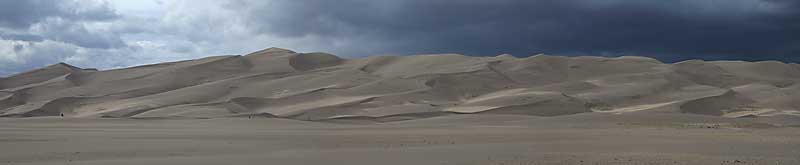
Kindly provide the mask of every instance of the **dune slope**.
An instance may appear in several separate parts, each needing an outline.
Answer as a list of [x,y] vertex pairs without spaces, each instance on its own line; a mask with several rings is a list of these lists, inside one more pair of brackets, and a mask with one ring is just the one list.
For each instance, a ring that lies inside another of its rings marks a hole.
[[586,113],[682,113],[730,117],[749,117],[787,115],[800,115],[800,65],[777,62],[705,61],[694,60],[668,64],[646,57],[569,57],[542,55],[520,58],[507,55],[492,57],[472,57],[454,54],[445,54],[402,56],[376,56],[354,59],[346,59],[325,53],[301,53],[279,48],[270,48],[241,56],[221,56],[103,71],[83,69],[62,63],[0,79],[0,117],[13,117],[58,116],[98,118],[102,117],[125,118],[176,117],[208,118],[256,115],[304,120],[335,120],[340,119],[386,121],[406,120],[458,114],[493,114],[539,116],[556,116]]

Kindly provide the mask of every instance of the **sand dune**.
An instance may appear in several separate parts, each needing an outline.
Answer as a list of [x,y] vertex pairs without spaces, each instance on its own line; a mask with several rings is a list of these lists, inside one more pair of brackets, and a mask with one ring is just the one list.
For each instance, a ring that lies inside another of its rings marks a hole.
[[532,116],[556,116],[586,113],[682,113],[730,117],[741,117],[795,115],[800,108],[800,65],[777,62],[708,61],[692,60],[668,65],[652,58],[628,56],[615,58],[595,57],[569,57],[542,55],[520,58],[507,55],[492,57],[472,57],[454,54],[443,54],[404,56],[377,56],[354,59],[346,59],[325,53],[301,53],[279,48],[271,48],[241,56],[222,56],[102,71],[83,69],[61,63],[0,79],[0,116],[13,117],[57,116],[61,114],[71,117],[149,118],[154,117],[190,117],[205,118],[256,115],[304,120],[368,119],[375,120],[390,118],[397,120],[416,119],[455,114],[498,114]]
[[628,56],[614,58],[537,55],[525,58],[502,55],[491,57],[472,57],[455,54],[440,54],[405,56],[378,56],[348,59],[325,53],[301,53],[279,48],[271,48],[241,56],[220,56],[102,71],[80,68],[61,63],[0,79],[0,156],[0,164],[249,164],[256,162],[264,164],[617,164],[798,164],[800,137],[800,65],[777,62],[705,61],[693,60],[669,64],[651,58]]

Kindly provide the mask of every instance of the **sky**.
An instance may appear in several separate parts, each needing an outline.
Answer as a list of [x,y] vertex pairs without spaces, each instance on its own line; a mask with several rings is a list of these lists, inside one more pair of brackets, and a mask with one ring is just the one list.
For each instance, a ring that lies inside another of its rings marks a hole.
[[756,61],[763,60],[777,60],[787,62],[800,62],[800,1],[793,0],[500,0],[220,0],[0,0],[0,76],[7,76],[59,62],[63,62],[84,68],[109,69],[219,55],[239,55],[271,47],[280,47],[302,52],[329,52],[348,59],[372,55],[400,55],[446,53],[456,53],[474,56],[492,56],[500,54],[511,54],[522,57],[538,54],[613,56],[632,55],[653,57],[666,62],[675,62],[688,59]]

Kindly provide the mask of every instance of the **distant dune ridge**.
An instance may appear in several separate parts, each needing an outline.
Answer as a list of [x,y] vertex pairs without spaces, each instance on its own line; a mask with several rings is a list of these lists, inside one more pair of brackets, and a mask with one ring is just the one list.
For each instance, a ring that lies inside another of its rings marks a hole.
[[401,56],[376,56],[354,59],[345,59],[326,53],[300,53],[278,48],[271,48],[241,56],[220,56],[110,70],[83,69],[62,63],[0,79],[0,117],[30,117],[43,116],[135,118],[172,117],[207,118],[241,116],[261,116],[309,120],[351,120],[398,121],[458,114],[502,114],[544,116],[555,116],[585,113],[683,113],[729,117],[751,117],[800,114],[800,65],[771,61],[756,62],[691,60],[672,64],[666,64],[652,58],[627,56],[614,58],[596,57],[569,57],[540,55],[524,58],[502,55],[494,57],[474,57],[452,54]]

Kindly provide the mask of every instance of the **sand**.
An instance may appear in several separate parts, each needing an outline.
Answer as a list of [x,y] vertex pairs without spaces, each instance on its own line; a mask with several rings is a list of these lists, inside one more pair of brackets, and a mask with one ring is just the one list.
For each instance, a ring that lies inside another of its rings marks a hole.
[[249,115],[264,115],[301,120],[319,121],[347,117],[377,118],[401,115],[414,119],[432,116],[423,114],[470,113],[511,114],[537,116],[555,116],[594,112],[626,113],[636,111],[656,111],[660,113],[686,113],[727,117],[766,116],[777,114],[793,115],[800,107],[800,83],[800,69],[799,65],[778,62],[708,61],[691,60],[672,64],[666,64],[652,58],[627,56],[614,58],[596,57],[569,57],[542,55],[520,58],[507,55],[492,57],[472,57],[455,54],[441,54],[406,56],[376,56],[352,59],[345,59],[326,53],[301,53],[279,48],[271,48],[241,56],[221,56],[103,71],[84,69],[62,63],[0,79],[0,117],[65,116],[69,117],[92,118],[106,117],[119,118],[183,117],[196,118],[210,118]]
[[629,113],[618,115],[603,113],[589,113],[568,116],[546,117],[484,114],[480,115],[455,115],[377,124],[313,122],[272,118],[157,119],[107,119],[85,118],[0,118],[0,164],[192,164],[274,164],[278,165],[305,164],[481,164],[682,164],[800,164],[800,127],[775,127],[752,118],[738,119],[679,114],[656,114],[636,115]]
[[245,55],[219,56],[110,70],[84,69],[61,63],[0,79],[0,164],[231,164],[493,164],[623,164],[633,162],[650,164],[798,164],[800,110],[800,65],[771,61],[756,62],[691,60],[672,64],[645,57],[570,57],[543,55],[519,58],[508,55],[489,57],[473,57],[455,54],[440,54],[405,56],[376,56],[348,59],[325,53],[301,53],[279,48],[271,48]]

